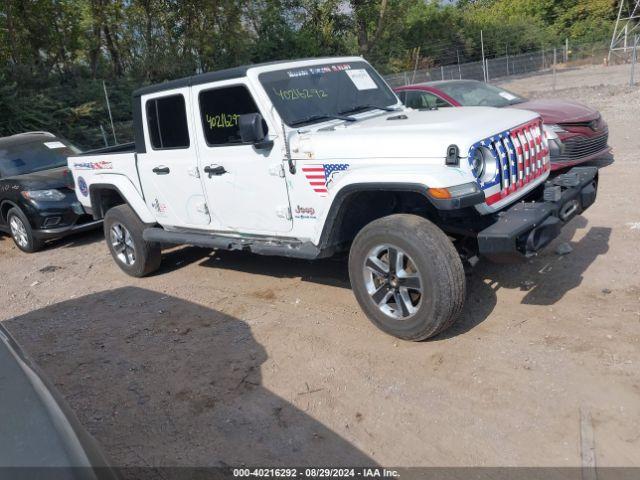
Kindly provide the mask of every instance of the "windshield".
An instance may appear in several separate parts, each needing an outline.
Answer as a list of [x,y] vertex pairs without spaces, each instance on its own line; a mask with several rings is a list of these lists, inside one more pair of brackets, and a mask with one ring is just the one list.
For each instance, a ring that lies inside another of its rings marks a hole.
[[53,138],[44,142],[38,141],[8,146],[0,146],[0,177],[10,177],[58,167],[66,166],[68,156],[78,153],[77,149],[66,144],[57,139]]
[[352,62],[348,63],[332,63],[309,66],[263,73],[259,75],[259,79],[280,116],[287,125],[294,127],[334,118],[345,119],[346,115],[377,108],[387,108],[398,103],[398,99],[373,68],[365,62]]
[[504,89],[478,81],[461,81],[457,82],[448,82],[435,85],[434,86],[455,100],[463,106],[482,106],[503,107],[524,102],[526,99]]

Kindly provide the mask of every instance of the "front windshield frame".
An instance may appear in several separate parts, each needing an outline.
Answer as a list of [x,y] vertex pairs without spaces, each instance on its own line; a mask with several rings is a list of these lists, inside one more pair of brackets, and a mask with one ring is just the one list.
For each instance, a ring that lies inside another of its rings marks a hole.
[[[527,99],[504,88],[483,82],[475,81],[463,81],[446,82],[434,86],[439,90],[457,102],[462,106],[487,106],[500,108],[515,105],[526,102]],[[471,90],[482,91],[491,95],[483,97],[491,103],[482,103],[480,98],[474,99]],[[459,91],[468,87],[468,91],[464,96]]]
[[[333,120],[351,121],[356,120],[353,116],[377,109],[390,109],[401,105],[397,95],[371,65],[362,59],[352,61],[331,61],[263,71],[257,75],[257,80],[284,124],[291,128],[297,128]],[[323,103],[328,99],[334,99],[333,103]]]
[[[78,153],[76,148],[61,139],[52,137],[45,140],[36,140],[4,146],[0,146],[0,178],[9,178],[67,166],[67,158]],[[51,162],[40,162],[40,157],[36,158],[35,154],[42,156],[46,155],[47,153],[51,153]]]

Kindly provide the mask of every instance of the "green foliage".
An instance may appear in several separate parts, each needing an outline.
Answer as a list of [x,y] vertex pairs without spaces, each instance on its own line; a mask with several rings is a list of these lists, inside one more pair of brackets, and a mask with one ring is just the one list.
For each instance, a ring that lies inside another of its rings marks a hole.
[[130,99],[132,90],[142,85],[246,63],[291,58],[338,55],[363,55],[384,73],[421,67],[480,59],[480,31],[485,38],[485,53],[489,56],[521,52],[559,45],[567,38],[574,42],[596,42],[610,36],[615,15],[615,0],[459,0],[455,3],[432,0],[144,0],[3,0],[0,4],[0,136],[28,130],[50,130],[86,148],[104,146],[102,126],[110,143],[114,143],[101,82],[106,80],[118,142],[131,141]]

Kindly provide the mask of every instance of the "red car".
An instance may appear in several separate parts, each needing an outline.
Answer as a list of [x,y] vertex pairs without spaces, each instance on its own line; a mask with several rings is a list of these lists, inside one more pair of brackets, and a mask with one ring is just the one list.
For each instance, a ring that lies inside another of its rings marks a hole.
[[552,171],[607,156],[611,150],[608,144],[608,126],[598,111],[587,106],[571,101],[550,99],[530,100],[498,87],[474,80],[452,80],[431,82],[398,87],[395,91],[406,106],[417,109],[430,109],[448,107],[473,106],[486,106],[524,109],[539,113],[544,122],[549,137]]

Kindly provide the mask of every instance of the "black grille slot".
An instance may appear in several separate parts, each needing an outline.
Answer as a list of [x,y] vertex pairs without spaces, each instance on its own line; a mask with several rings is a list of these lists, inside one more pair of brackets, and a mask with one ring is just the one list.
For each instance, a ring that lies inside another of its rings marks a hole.
[[563,142],[565,147],[562,154],[554,157],[552,161],[568,161],[577,160],[581,158],[587,157],[602,151],[608,146],[608,132],[606,132],[596,137],[589,138],[582,136],[572,138]]

